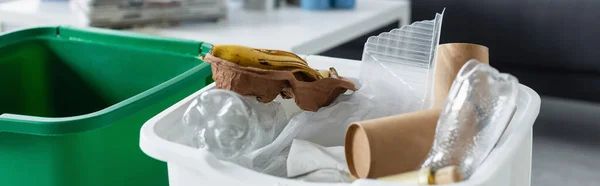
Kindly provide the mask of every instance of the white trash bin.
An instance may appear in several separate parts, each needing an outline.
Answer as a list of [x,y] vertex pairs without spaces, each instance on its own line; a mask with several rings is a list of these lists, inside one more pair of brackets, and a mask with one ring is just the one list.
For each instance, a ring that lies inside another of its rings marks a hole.
[[[214,88],[214,83],[191,95],[157,115],[145,123],[141,129],[140,140],[140,149],[149,156],[161,161],[167,162],[170,186],[217,186],[373,186],[407,186],[407,184],[401,184],[368,179],[359,179],[350,184],[344,183],[312,183],[282,178],[260,173],[254,171],[229,162],[218,160],[208,152],[184,145],[176,139],[167,140],[168,133],[173,132],[168,126],[176,124],[183,114],[189,103],[201,93]],[[532,127],[540,109],[540,97],[535,91],[524,85],[520,85],[517,110],[510,124],[496,147],[474,174],[468,180],[452,185],[461,186],[529,186],[531,175],[532,139]],[[341,75],[355,79],[359,73],[359,61],[315,56],[311,56],[307,60],[311,67],[322,69],[332,66],[336,68]],[[287,112],[297,108],[290,102],[284,102],[284,107]]]

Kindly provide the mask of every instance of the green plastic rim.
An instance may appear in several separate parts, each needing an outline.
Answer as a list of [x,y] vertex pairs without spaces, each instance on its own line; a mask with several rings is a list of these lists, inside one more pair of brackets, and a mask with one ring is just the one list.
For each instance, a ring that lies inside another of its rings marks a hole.
[[[39,37],[57,37],[61,39],[74,40],[81,40],[85,41],[90,38],[94,38],[93,42],[103,44],[117,43],[122,47],[135,47],[139,49],[155,52],[164,52],[176,55],[183,55],[196,57],[201,64],[187,71],[136,95],[100,110],[91,113],[69,117],[41,117],[6,113],[0,114],[0,132],[9,132],[36,135],[60,135],[84,132],[97,129],[111,125],[114,120],[127,117],[128,111],[139,110],[153,102],[153,97],[176,93],[176,91],[164,88],[171,86],[184,86],[181,81],[189,78],[199,71],[209,67],[210,63],[205,63],[199,57],[207,54],[212,47],[212,44],[203,42],[165,38],[136,33],[118,31],[96,28],[88,28],[82,29],[71,27],[66,27],[59,26],[55,27],[39,27],[14,31],[5,34],[0,37],[0,47],[21,41],[24,35],[36,35]],[[82,126],[82,122],[87,123]]]

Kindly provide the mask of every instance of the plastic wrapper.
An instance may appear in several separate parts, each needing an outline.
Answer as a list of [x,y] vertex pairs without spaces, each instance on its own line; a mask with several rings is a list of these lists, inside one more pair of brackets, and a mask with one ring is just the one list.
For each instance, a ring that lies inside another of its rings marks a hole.
[[375,36],[370,37],[366,42],[363,54],[361,71],[360,76],[361,82],[364,86],[362,92],[375,102],[379,107],[386,108],[390,112],[386,115],[391,115],[409,112],[431,108],[433,87],[432,81],[434,70],[437,48],[439,41],[443,12],[440,14],[436,14],[435,19],[426,21],[421,21]]
[[280,134],[272,143],[250,153],[235,160],[237,164],[256,171],[280,177],[286,177],[286,162],[278,161],[282,158],[286,160],[291,146],[294,139],[304,140],[327,147],[344,145],[344,138],[346,129],[350,123],[367,119],[382,117],[383,109],[375,107],[369,99],[356,91],[353,95],[342,95],[330,105],[322,108],[317,112],[303,111],[293,117]]
[[312,172],[299,176],[292,178],[294,179],[303,181],[308,182],[315,182],[336,183],[350,183],[353,181],[350,174],[346,172],[337,170],[338,169],[319,169]]
[[491,66],[472,60],[465,64],[459,72],[451,88],[438,121],[434,142],[431,150],[421,167],[431,166],[434,171],[447,166],[454,165],[459,166],[464,177],[468,178],[483,161],[492,150],[504,132],[516,109],[516,101],[518,93],[518,79],[508,74],[500,73]]
[[194,100],[188,107],[181,120],[181,125],[184,125],[186,129],[184,133],[191,146],[205,149],[221,159],[232,159],[251,152],[272,142],[288,121],[284,110],[278,102],[262,103],[258,102],[255,98],[245,98],[234,92],[225,90],[213,89],[203,93]]
[[290,178],[310,182],[350,182],[350,175],[346,163],[344,151],[344,147],[342,146],[325,147],[309,142],[302,140],[294,140],[289,153],[287,161],[287,176]]

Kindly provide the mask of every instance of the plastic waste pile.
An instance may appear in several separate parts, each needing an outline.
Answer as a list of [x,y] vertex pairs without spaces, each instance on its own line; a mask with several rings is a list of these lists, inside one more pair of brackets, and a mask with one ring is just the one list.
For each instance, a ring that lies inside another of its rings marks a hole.
[[[328,69],[313,69],[306,60],[290,52],[231,45],[215,45],[210,53],[202,58],[211,65],[216,87],[201,94],[188,107],[178,124],[188,145],[210,152],[218,158],[256,171],[281,177],[311,182],[351,182],[357,178],[399,182],[422,185],[454,183],[470,178],[501,138],[516,109],[517,88],[518,82],[516,78],[508,74],[501,73],[489,65],[488,48],[482,45],[459,43],[438,45],[443,14],[437,14],[434,20],[422,21],[369,38],[364,49],[360,76],[355,80],[338,73],[334,66]],[[281,100],[294,100],[297,112],[291,113],[281,105]]]

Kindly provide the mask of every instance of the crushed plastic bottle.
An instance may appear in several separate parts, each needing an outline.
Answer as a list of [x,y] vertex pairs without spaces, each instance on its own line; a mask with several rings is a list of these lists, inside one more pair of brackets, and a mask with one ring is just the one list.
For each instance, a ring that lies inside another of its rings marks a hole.
[[185,134],[192,146],[207,150],[220,159],[232,159],[248,153],[271,143],[287,123],[286,115],[280,103],[274,101],[269,103],[261,103],[251,97],[246,98],[232,91],[219,89],[212,89],[201,94],[190,104],[181,119],[181,123],[186,129]]
[[421,167],[432,166],[433,170],[453,165],[459,166],[464,178],[468,178],[484,160],[492,150],[504,132],[515,111],[518,92],[518,80],[512,75],[500,73],[491,66],[471,60],[463,66],[452,86],[437,124],[434,142],[429,154]]

